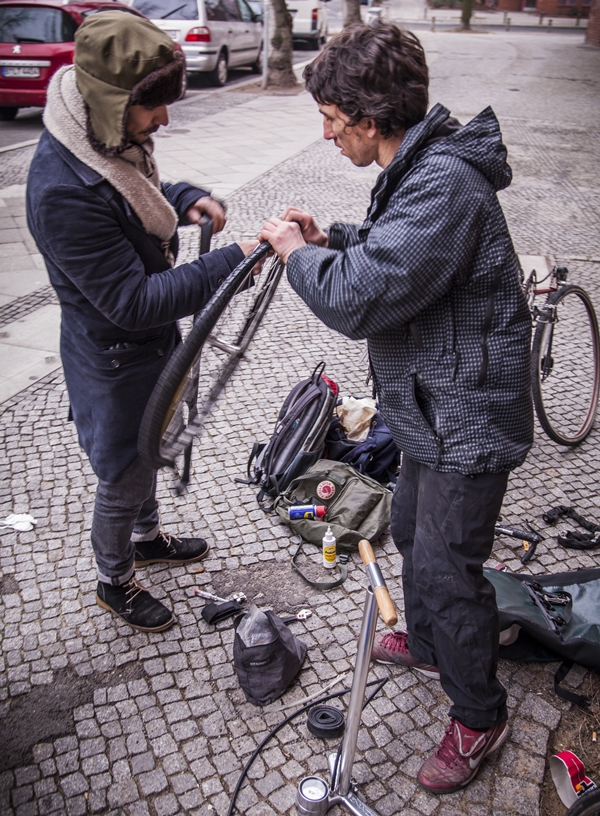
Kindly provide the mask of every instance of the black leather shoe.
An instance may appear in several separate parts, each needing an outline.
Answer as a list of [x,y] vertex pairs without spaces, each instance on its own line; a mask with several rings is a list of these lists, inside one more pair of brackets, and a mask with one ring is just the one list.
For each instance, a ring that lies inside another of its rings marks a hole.
[[156,538],[150,541],[135,542],[135,567],[140,568],[156,563],[168,563],[174,565],[180,565],[199,561],[206,557],[209,551],[209,544],[201,538],[178,538],[168,533],[161,531]]
[[102,582],[98,582],[97,591],[97,602],[102,608],[112,612],[134,628],[141,631],[150,632],[160,632],[170,627],[175,621],[173,614],[159,601],[153,597],[150,593],[133,575],[130,580],[120,586],[115,586]]

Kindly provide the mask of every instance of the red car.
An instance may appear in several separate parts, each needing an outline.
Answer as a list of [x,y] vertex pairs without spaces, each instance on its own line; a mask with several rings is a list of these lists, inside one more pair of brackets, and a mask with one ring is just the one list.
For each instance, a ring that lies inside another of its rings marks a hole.
[[[20,107],[45,105],[47,88],[52,75],[62,66],[73,62],[75,31],[87,16],[107,10],[121,10],[143,17],[141,13],[115,0],[76,0],[64,2],[60,0],[0,0],[0,120],[9,121],[15,118]],[[182,49],[175,43],[176,50]]]

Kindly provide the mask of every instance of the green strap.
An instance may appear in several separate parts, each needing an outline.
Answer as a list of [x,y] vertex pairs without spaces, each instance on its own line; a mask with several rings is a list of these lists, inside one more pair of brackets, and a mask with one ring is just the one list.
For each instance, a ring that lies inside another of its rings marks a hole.
[[296,559],[301,552],[304,543],[312,544],[320,549],[321,545],[302,540],[298,546],[291,560],[293,569],[309,584],[313,587],[320,590],[329,590],[337,587],[344,583],[347,577],[348,571],[347,561],[348,555],[342,555],[338,556],[338,564],[340,572],[340,578],[331,582],[315,582],[308,578],[302,571],[296,563]]

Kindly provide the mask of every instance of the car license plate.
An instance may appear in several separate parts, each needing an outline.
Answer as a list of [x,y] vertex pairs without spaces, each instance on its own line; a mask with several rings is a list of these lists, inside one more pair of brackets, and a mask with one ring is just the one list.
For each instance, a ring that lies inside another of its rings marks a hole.
[[166,30],[163,32],[174,40],[177,40],[179,35],[179,31],[177,30]]
[[19,78],[40,78],[40,67],[22,66],[17,67],[9,66],[2,66],[2,74],[4,77]]

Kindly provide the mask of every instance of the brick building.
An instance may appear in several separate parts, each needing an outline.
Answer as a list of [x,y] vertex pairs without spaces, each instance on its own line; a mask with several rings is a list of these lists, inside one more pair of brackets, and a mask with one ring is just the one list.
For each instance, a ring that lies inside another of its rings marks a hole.
[[589,19],[586,34],[586,43],[600,47],[600,0],[592,0],[591,6],[589,12]]

